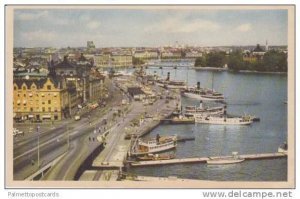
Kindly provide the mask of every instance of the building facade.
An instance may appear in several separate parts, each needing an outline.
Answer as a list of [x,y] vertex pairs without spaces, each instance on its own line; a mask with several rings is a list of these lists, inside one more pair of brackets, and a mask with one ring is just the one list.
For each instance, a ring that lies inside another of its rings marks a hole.
[[118,53],[114,54],[114,52],[111,56],[111,65],[114,67],[129,67],[133,65],[132,60],[132,55],[130,54],[120,54]]
[[30,120],[34,121],[41,120],[60,120],[65,117],[65,113],[68,107],[69,102],[68,99],[68,94],[67,90],[63,86],[64,83],[49,77],[44,79],[36,80],[18,79],[14,80],[13,89],[14,87],[13,98],[13,106],[14,118],[17,120]]

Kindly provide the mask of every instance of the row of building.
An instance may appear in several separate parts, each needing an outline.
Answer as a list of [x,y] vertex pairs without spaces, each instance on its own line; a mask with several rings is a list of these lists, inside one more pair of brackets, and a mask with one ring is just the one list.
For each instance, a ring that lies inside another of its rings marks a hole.
[[49,120],[59,120],[70,117],[76,113],[84,104],[91,103],[97,103],[105,98],[107,95],[104,85],[105,77],[99,72],[82,56],[75,62],[71,62],[66,55],[62,61],[55,64],[53,60],[51,60],[48,65],[48,74],[42,73],[37,70],[31,71],[14,71],[13,90],[13,102],[14,120],[19,121],[30,120],[34,121]]

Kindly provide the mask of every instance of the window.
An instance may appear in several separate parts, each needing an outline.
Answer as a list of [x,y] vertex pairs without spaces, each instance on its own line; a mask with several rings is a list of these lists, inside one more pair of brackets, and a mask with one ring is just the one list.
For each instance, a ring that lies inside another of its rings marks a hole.
[[51,100],[48,100],[48,104],[51,104]]
[[23,90],[26,90],[26,86],[23,86]]
[[51,85],[47,85],[47,90],[51,90]]
[[45,103],[43,100],[42,102],[43,106]]
[[17,88],[18,87],[14,86],[14,90],[17,90]]
[[51,107],[48,107],[48,111],[51,112]]
[[26,94],[24,94],[24,97],[26,97]]
[[45,107],[42,107],[42,111],[45,112]]
[[30,111],[33,112],[33,108],[30,108]]

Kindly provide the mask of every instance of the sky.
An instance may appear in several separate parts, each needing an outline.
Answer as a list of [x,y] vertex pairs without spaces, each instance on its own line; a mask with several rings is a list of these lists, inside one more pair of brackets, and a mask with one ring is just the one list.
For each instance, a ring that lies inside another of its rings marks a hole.
[[157,47],[169,45],[175,45],[176,41],[180,44],[195,46],[212,46],[249,45],[264,44],[268,40],[269,45],[287,45],[288,15],[287,10],[221,10],[171,9],[114,9],[21,9],[14,10],[14,47],[85,47],[88,40],[93,41],[97,48],[108,47],[138,47],[142,46],[151,47]]

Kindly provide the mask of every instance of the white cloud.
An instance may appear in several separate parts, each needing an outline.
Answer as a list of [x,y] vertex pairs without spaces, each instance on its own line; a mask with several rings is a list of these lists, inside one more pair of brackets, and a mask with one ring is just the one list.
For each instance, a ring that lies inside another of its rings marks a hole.
[[242,32],[247,32],[251,30],[252,29],[252,25],[248,23],[244,24],[242,24],[237,27],[236,28],[235,30]]
[[100,26],[100,22],[96,21],[91,21],[86,24],[89,29],[96,29]]
[[58,38],[58,34],[54,32],[45,31],[39,30],[35,31],[29,32],[24,32],[21,34],[22,38],[22,39],[30,41],[36,41],[38,40],[42,42],[54,41],[55,40]]
[[16,15],[17,19],[25,21],[35,20],[36,19],[41,19],[39,18],[48,16],[48,11],[39,11],[37,12],[27,12],[21,13]]
[[159,32],[180,33],[190,33],[200,31],[214,31],[220,29],[221,26],[217,23],[209,20],[198,19],[188,20],[185,15],[181,15],[174,17],[170,18],[166,18],[159,22],[146,27],[145,30],[146,32],[151,31]]

